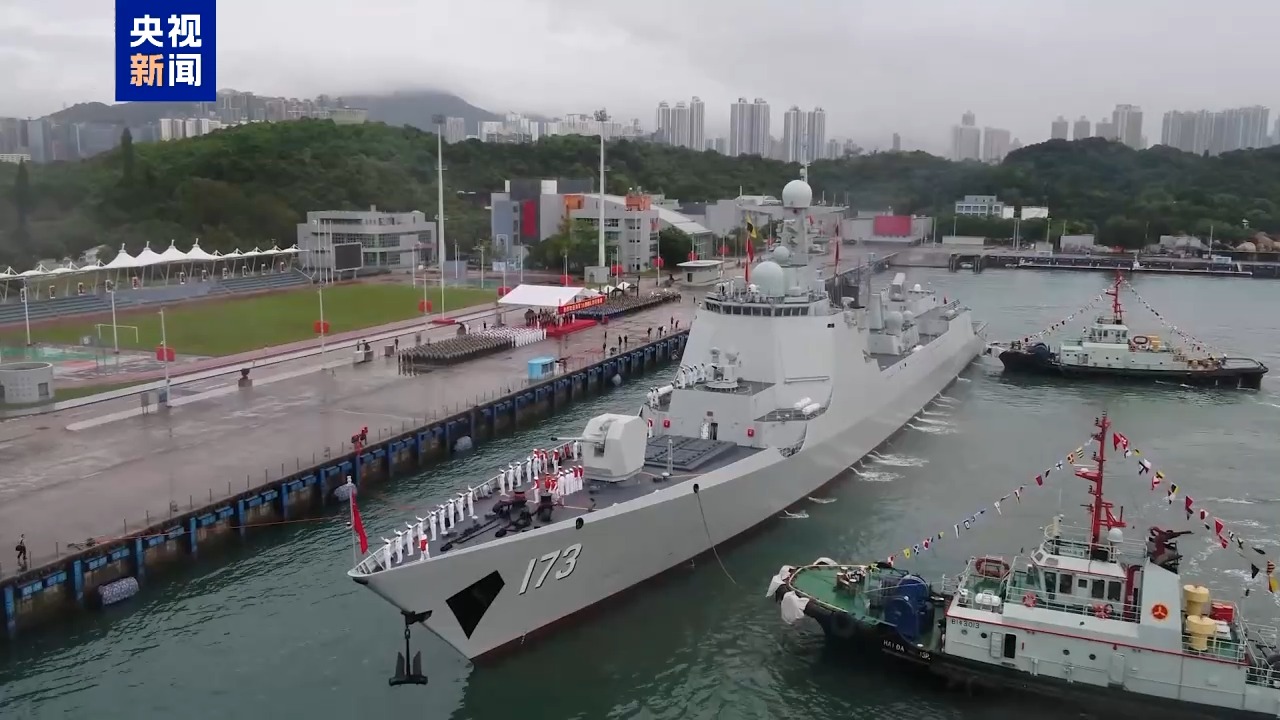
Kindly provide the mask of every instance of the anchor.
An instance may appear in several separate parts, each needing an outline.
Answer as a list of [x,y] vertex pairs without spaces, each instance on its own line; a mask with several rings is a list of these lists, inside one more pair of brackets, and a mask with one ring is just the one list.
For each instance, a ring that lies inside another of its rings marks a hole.
[[422,663],[420,651],[416,653],[411,652],[411,625],[424,622],[431,616],[431,611],[417,613],[406,611],[401,611],[405,622],[404,635],[405,648],[403,653],[397,653],[397,657],[394,675],[388,680],[389,686],[394,687],[402,685],[428,685],[428,678],[422,671]]

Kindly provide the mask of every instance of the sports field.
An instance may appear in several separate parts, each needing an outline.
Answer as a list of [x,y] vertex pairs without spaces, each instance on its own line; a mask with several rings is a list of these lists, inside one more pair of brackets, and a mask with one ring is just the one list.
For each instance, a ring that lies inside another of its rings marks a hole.
[[[164,310],[168,343],[179,354],[222,356],[314,338],[313,323],[320,318],[318,290],[310,288],[259,296],[176,305]],[[332,335],[422,316],[418,308],[423,292],[409,285],[382,283],[358,283],[327,287],[324,291],[324,318]],[[161,333],[158,307],[118,313],[119,339],[121,349],[153,349],[160,344]],[[95,322],[69,320],[32,329],[32,342],[78,345],[84,336],[98,336]],[[495,301],[496,289],[446,288],[445,312]],[[25,329],[18,327],[0,332],[0,345],[20,348],[25,342]],[[434,313],[440,313],[440,290],[436,288],[428,290]],[[101,330],[106,346],[112,343],[109,318]],[[137,341],[133,330],[124,326],[137,326]]]

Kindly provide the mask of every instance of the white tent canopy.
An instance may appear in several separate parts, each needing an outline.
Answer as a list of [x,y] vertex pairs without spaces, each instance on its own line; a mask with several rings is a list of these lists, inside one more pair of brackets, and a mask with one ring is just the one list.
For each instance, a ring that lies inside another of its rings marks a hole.
[[186,259],[193,262],[206,261],[216,261],[218,257],[210,254],[201,248],[198,240],[196,240],[193,245],[190,251],[186,252]]
[[514,288],[498,300],[499,305],[510,306],[523,306],[545,308],[557,308],[572,302],[580,297],[585,289],[581,287],[568,287],[521,284]]
[[143,267],[165,262],[160,259],[160,255],[151,249],[148,242],[136,257],[135,260],[137,266]]
[[157,262],[169,263],[178,262],[183,262],[188,261],[188,254],[182,251],[177,249],[175,241],[171,240],[171,244],[164,252],[159,255]]
[[104,269],[112,270],[123,269],[129,269],[139,267],[136,258],[128,253],[123,244],[117,255],[108,263],[104,267]]

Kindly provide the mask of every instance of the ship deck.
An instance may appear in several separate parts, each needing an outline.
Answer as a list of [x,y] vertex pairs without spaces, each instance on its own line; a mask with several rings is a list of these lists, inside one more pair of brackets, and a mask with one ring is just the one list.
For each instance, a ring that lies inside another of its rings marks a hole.
[[[555,505],[550,522],[539,522],[533,500],[528,506],[534,511],[533,523],[523,529],[507,532],[524,532],[571,520],[588,513],[638,498],[668,486],[684,483],[759,452],[759,448],[743,447],[731,442],[674,435],[656,435],[647,441],[644,466],[640,472],[625,481],[607,481],[587,479],[583,490],[563,496],[561,504]],[[476,520],[463,519],[449,535],[440,535],[428,544],[428,555],[434,556],[458,549],[476,547],[499,538],[498,531],[509,526],[508,522],[492,513],[491,509],[500,498],[496,493],[492,497],[475,499]],[[356,574],[371,575],[381,571],[422,562],[424,558],[415,547],[414,552],[397,560],[394,553],[387,555],[385,545],[375,549],[356,566]],[[370,528],[371,544],[395,538],[394,531],[406,529],[402,526],[392,528],[390,537],[378,535],[375,528]],[[423,515],[436,505],[428,503],[423,508]],[[578,463],[568,463],[564,467],[572,467]]]

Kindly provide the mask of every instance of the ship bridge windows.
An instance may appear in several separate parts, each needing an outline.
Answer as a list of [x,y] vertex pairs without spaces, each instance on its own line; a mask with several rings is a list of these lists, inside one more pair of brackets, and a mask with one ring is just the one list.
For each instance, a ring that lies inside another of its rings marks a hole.
[[773,305],[746,303],[724,303],[708,299],[702,304],[706,310],[727,315],[743,315],[761,317],[788,317],[807,316],[811,314],[809,305]]

